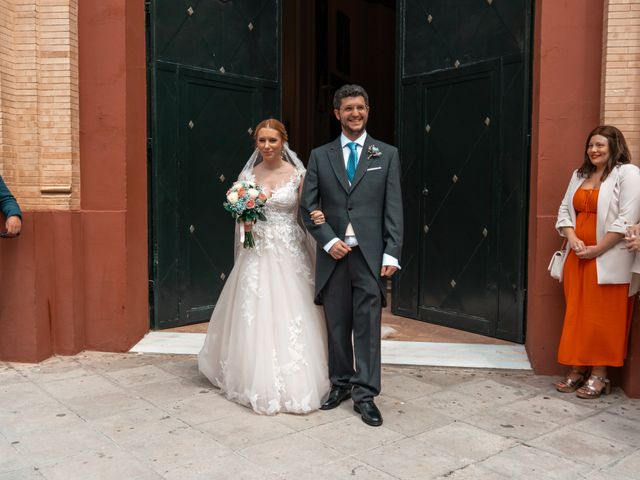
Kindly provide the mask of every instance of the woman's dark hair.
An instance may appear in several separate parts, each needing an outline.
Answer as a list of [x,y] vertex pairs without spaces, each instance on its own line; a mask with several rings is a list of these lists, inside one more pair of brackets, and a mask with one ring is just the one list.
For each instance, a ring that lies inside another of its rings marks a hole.
[[604,169],[601,179],[602,182],[609,174],[616,165],[631,163],[631,155],[624,136],[620,130],[613,126],[603,125],[597,127],[590,132],[585,142],[584,159],[583,163],[578,170],[578,175],[584,178],[588,178],[597,168],[592,164],[588,153],[589,145],[593,136],[598,135],[605,137],[608,142],[610,156],[607,164]]
[[359,85],[353,84],[348,84],[340,87],[335,93],[333,99],[333,105],[334,109],[339,109],[341,105],[341,100],[345,98],[352,97],[357,97],[362,96],[364,99],[367,106],[369,105],[369,98],[367,93],[364,88]]

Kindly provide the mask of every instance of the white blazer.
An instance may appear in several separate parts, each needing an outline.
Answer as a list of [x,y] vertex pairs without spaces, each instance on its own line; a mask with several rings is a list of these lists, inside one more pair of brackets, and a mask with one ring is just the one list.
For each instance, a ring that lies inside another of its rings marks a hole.
[[636,294],[640,289],[640,253],[636,252],[634,261],[631,269],[632,277],[629,289],[629,296]]
[[[598,197],[597,212],[596,238],[598,242],[609,232],[625,234],[627,227],[637,223],[640,218],[640,170],[634,164],[624,164],[616,166],[601,184]],[[625,241],[621,241],[596,258],[596,264],[598,284],[618,284],[631,283],[631,268],[634,261],[634,254],[623,247]],[[579,177],[576,170],[574,172],[558,212],[556,227],[561,236],[565,236],[562,227],[571,227],[575,228],[576,214],[573,204],[573,197],[586,178]],[[567,255],[570,248],[567,243],[566,250]]]

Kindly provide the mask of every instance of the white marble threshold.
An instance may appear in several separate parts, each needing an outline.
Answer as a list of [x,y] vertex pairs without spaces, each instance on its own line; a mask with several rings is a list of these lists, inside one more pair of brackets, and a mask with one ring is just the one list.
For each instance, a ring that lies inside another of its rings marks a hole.
[[[498,369],[532,370],[523,345],[504,345],[422,342],[382,340],[382,363],[387,364]],[[205,337],[205,333],[184,333],[151,331],[129,351],[137,353],[183,354],[195,355],[200,351]]]

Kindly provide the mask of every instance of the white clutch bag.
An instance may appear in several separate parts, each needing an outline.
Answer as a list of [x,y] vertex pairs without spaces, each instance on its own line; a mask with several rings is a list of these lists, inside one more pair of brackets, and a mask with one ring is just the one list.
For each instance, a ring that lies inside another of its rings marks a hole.
[[562,249],[554,252],[549,263],[548,268],[551,277],[561,282],[563,277],[563,269],[566,258],[566,251],[563,247]]

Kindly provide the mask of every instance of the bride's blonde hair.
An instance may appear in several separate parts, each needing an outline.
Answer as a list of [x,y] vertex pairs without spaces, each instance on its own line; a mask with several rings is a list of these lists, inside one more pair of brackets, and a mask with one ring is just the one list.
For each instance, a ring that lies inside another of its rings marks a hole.
[[254,139],[257,141],[258,132],[263,128],[268,128],[276,130],[280,135],[283,142],[288,142],[288,135],[285,127],[283,123],[278,120],[273,118],[269,118],[262,121],[256,126],[254,133]]

